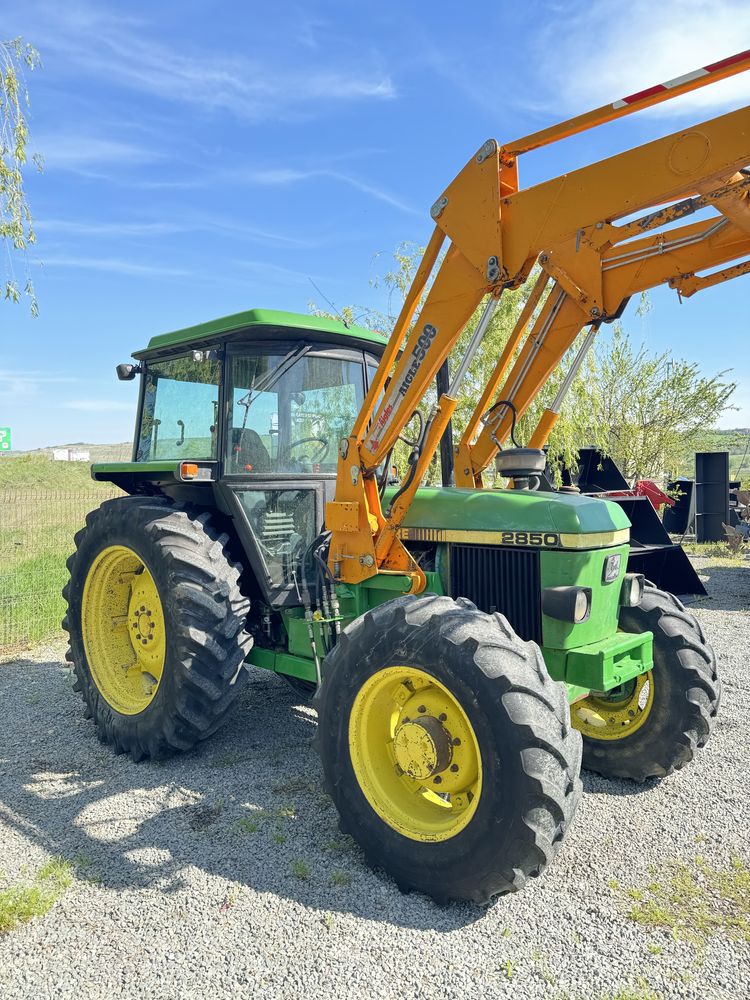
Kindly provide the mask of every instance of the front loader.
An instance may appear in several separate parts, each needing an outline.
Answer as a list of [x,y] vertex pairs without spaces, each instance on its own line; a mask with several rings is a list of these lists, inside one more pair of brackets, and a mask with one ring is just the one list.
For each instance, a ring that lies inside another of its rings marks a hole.
[[[747,272],[750,255],[750,107],[530,188],[519,187],[517,157],[529,149],[748,68],[750,51],[507,146],[486,142],[432,207],[435,230],[390,339],[336,321],[257,309],[152,339],[117,375],[141,380],[133,461],[92,467],[93,478],[114,483],[128,493],[90,513],[70,559],[66,621],[76,685],[103,741],[139,760],[193,747],[218,729],[254,667],[278,673],[315,700],[324,781],[347,832],[403,889],[482,903],[521,887],[554,859],[581,795],[580,764],[607,776],[641,781],[664,777],[687,764],[713,731],[721,695],[715,657],[696,619],[674,598],[626,570],[630,524],[619,506],[595,498],[538,489],[546,438],[598,327],[621,314],[630,294],[666,281],[687,294]],[[542,270],[455,453],[455,486],[427,489],[420,484],[452,418],[458,391],[502,292],[523,285],[536,265]],[[401,483],[389,484],[391,452],[441,367],[482,300],[486,303],[470,345],[412,439],[409,467]],[[569,376],[526,447],[506,446],[515,424],[561,362]],[[508,488],[485,488],[481,476],[493,461]],[[708,221],[678,225],[686,215],[712,211]]]

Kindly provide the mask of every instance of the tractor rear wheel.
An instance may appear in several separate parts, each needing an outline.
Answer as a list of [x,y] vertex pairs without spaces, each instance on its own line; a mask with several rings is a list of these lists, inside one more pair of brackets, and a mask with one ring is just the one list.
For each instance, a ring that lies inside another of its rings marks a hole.
[[239,589],[240,568],[227,555],[228,536],[214,527],[208,514],[189,513],[163,498],[124,497],[108,501],[88,515],[85,527],[75,536],[76,550],[67,562],[70,578],[63,592],[69,608],[63,624],[71,640],[67,656],[77,677],[73,687],[81,693],[102,741],[138,760],[190,748],[217,730],[240,690],[246,674],[242,667],[250,640],[245,628],[249,603]]
[[555,856],[574,815],[580,795],[580,737],[570,725],[565,689],[550,679],[537,646],[519,639],[502,616],[482,613],[467,600],[425,595],[397,598],[370,611],[347,627],[323,665],[323,682],[316,700],[319,715],[318,742],[327,788],[339,812],[342,829],[358,841],[371,865],[384,868],[404,891],[418,890],[441,902],[453,898],[485,903],[498,894],[521,889],[528,877],[539,875]]
[[715,655],[698,622],[673,595],[647,584],[642,603],[637,607],[621,609],[620,629],[632,633],[653,632],[653,670],[615,690],[600,694],[595,693],[571,706],[572,721],[583,737],[583,767],[605,776],[629,778],[638,782],[669,775],[691,761],[697,749],[705,745],[714,727],[720,702],[721,684],[717,672]]

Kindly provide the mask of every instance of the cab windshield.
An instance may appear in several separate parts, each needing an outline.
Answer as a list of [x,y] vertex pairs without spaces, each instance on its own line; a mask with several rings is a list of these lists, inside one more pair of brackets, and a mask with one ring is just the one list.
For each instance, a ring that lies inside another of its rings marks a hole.
[[230,371],[231,423],[228,436],[227,470],[230,474],[269,473],[306,474],[336,474],[339,440],[349,435],[364,398],[364,359],[351,360],[331,352],[311,352],[302,348],[285,353],[255,353],[233,357]]

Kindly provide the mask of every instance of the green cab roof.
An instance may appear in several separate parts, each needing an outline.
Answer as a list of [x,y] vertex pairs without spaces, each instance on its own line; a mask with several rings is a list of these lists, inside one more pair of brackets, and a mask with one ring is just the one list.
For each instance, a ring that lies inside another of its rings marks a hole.
[[269,328],[280,333],[291,329],[326,335],[323,339],[339,340],[339,337],[383,347],[388,340],[383,335],[355,325],[346,326],[343,322],[313,315],[263,309],[251,309],[190,327],[152,337],[146,348],[133,354],[136,358],[158,351],[227,336],[255,328]]

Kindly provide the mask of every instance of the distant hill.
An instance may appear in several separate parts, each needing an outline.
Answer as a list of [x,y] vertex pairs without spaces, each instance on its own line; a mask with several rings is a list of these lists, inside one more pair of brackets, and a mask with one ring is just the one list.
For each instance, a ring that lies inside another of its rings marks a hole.
[[88,451],[90,455],[90,462],[130,461],[132,451],[132,442],[127,442],[108,444],[91,444],[84,442],[71,442],[22,452],[11,452],[10,457],[19,457],[23,455],[39,455],[52,459],[54,451],[59,450]]

